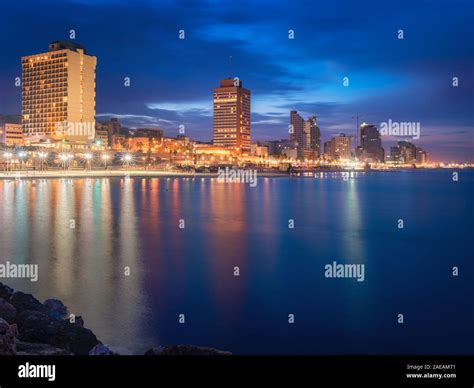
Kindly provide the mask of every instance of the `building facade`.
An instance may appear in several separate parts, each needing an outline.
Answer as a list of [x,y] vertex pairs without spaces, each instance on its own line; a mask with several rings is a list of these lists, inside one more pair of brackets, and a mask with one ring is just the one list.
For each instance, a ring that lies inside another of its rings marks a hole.
[[299,115],[297,111],[290,111],[290,139],[294,144],[295,149],[296,147],[297,153],[297,158],[304,158],[305,133],[304,135],[305,124],[305,120]]
[[360,126],[359,134],[360,132],[360,145],[356,148],[356,153],[359,160],[365,162],[384,162],[385,156],[385,152],[382,146],[382,143],[380,133],[376,126],[363,123]]
[[316,116],[312,116],[304,122],[304,148],[303,153],[305,158],[318,159],[321,155],[320,149],[321,147],[321,136],[319,127],[317,125],[317,120]]
[[238,79],[229,78],[220,81],[220,87],[214,89],[214,95],[213,106],[214,110],[213,121],[213,144],[216,146],[233,148],[242,153],[250,153],[251,143],[251,95],[249,90],[242,87],[242,82]]
[[347,160],[351,158],[351,138],[343,133],[332,138],[331,140],[324,143],[324,153],[327,158],[333,160]]
[[75,43],[67,41],[58,41],[49,44],[49,52],[22,57],[22,124],[25,137],[36,139],[41,137],[77,141],[87,141],[95,138],[95,79],[96,57],[87,55],[85,48]]
[[392,146],[390,150],[390,155],[389,160],[394,163],[417,164],[424,164],[428,162],[428,157],[427,152],[420,147],[416,147],[413,143],[406,141],[399,141],[396,146]]
[[316,159],[320,157],[321,151],[320,149],[321,145],[320,129],[317,125],[317,120],[315,116],[312,116],[305,120],[299,115],[297,111],[290,111],[290,126],[291,124],[290,138],[297,150],[297,154],[299,159],[309,158]]
[[21,124],[5,123],[0,123],[0,144],[3,144],[7,146],[20,146],[24,145],[24,141]]

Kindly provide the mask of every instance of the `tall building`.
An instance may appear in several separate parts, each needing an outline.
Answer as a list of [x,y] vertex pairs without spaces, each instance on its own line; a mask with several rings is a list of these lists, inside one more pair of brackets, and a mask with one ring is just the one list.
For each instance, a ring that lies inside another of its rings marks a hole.
[[426,151],[419,147],[416,147],[416,163],[420,164],[424,164],[428,162],[428,156]]
[[290,138],[297,150],[297,158],[304,158],[304,149],[305,137],[304,133],[305,123],[304,119],[295,111],[290,111],[290,126],[291,124]]
[[304,157],[316,159],[320,157],[321,137],[320,130],[317,124],[317,120],[316,116],[311,116],[304,124]]
[[290,132],[290,139],[294,144],[297,150],[298,158],[318,158],[320,155],[320,130],[317,124],[317,120],[315,116],[311,116],[306,121],[295,111],[290,111],[290,123],[292,126],[292,132]]
[[351,138],[343,133],[338,136],[334,136],[331,140],[324,143],[324,152],[327,158],[335,160],[340,159],[350,159],[351,155]]
[[231,147],[241,152],[246,153],[250,153],[251,135],[251,110],[250,105],[251,99],[249,90],[242,87],[242,82],[236,78],[229,78],[220,81],[220,87],[214,89],[214,106],[213,129],[213,144],[222,147]]
[[360,126],[360,146],[358,146],[356,150],[357,156],[361,161],[368,162],[383,162],[384,160],[385,152],[382,146],[382,143],[380,133],[375,125],[370,125],[363,122]]
[[26,137],[38,138],[42,137],[75,141],[85,141],[93,139],[95,134],[95,79],[96,57],[87,55],[85,48],[73,42],[65,41],[57,41],[49,44],[49,52],[22,57],[22,120],[23,132]]

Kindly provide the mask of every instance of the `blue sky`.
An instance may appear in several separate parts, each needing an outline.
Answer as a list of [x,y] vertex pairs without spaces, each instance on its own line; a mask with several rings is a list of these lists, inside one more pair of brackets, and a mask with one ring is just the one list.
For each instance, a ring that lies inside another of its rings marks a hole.
[[[157,126],[164,128],[167,135],[176,135],[180,124],[184,124],[188,135],[195,139],[210,140],[212,135],[212,90],[225,77],[238,76],[252,93],[252,139],[275,139],[287,137],[290,109],[297,109],[303,116],[316,115],[325,140],[340,132],[354,134],[356,125],[352,117],[358,113],[364,121],[379,124],[383,121],[420,121],[422,138],[414,142],[427,149],[433,160],[474,160],[474,8],[472,1],[297,1],[105,1],[101,0],[41,1],[3,1],[0,16],[0,41],[2,48],[0,67],[0,114],[19,114],[21,109],[20,88],[14,86],[14,78],[21,75],[20,56],[46,51],[50,41],[68,38],[69,30],[75,29],[77,42],[98,58],[96,98],[98,121],[113,115],[130,127]],[[131,77],[131,87],[124,87],[123,77]],[[459,87],[453,87],[451,79],[459,76]],[[178,30],[185,30],[185,40],[178,39]],[[383,139],[386,150],[394,139]],[[397,32],[404,30],[404,40],[397,39]],[[343,77],[349,77],[349,87],[343,86]],[[288,39],[289,29],[294,30],[294,39]]]

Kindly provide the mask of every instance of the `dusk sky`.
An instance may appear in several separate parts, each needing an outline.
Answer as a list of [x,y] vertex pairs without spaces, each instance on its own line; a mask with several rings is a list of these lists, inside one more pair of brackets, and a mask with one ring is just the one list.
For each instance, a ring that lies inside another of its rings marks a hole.
[[[355,135],[356,121],[351,117],[358,113],[363,121],[379,125],[383,120],[421,122],[421,138],[413,142],[427,150],[431,161],[474,161],[474,8],[472,0],[458,1],[347,1],[136,1],[103,0],[47,1],[28,0],[24,1],[3,1],[0,14],[1,59],[0,64],[0,114],[21,114],[21,88],[15,86],[15,77],[21,76],[20,56],[46,52],[51,41],[68,39],[70,29],[76,30],[76,42],[85,46],[89,54],[97,57],[96,111],[98,121],[118,116],[123,124],[132,127],[162,127],[169,136],[177,135],[179,124],[184,124],[190,138],[208,141],[212,139],[212,90],[222,78],[238,76],[252,94],[252,141],[288,138],[289,110],[298,110],[303,116],[316,115],[324,141],[339,132]],[[387,152],[394,141],[384,138],[383,145]],[[131,87],[124,87],[124,77],[131,77]],[[452,87],[452,77],[459,77],[459,87]],[[185,30],[185,40],[178,39],[178,30]],[[404,30],[404,40],[397,39],[397,32]],[[349,77],[349,87],[343,86],[343,77]],[[294,30],[294,39],[288,39],[289,29]]]

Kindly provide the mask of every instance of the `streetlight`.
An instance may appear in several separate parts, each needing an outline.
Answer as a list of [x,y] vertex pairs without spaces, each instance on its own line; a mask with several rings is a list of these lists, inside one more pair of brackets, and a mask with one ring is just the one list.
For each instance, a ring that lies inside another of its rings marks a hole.
[[26,152],[22,151],[21,150],[18,154],[18,156],[20,160],[20,168],[21,168],[25,158],[26,158],[27,155]]
[[93,157],[94,156],[90,153],[86,153],[85,152],[84,157],[86,161],[86,168],[89,168],[90,170],[90,163]]
[[13,154],[9,152],[5,152],[4,155],[3,155],[6,160],[6,168],[5,166],[6,171],[9,171],[9,165],[11,169],[10,160],[12,158]]
[[124,160],[127,167],[128,168],[133,158],[132,159],[132,155],[128,154],[126,154],[125,156],[124,154],[123,160]]
[[105,169],[107,170],[107,163],[110,158],[110,156],[108,154],[104,153],[101,157],[104,162]]
[[60,159],[62,163],[63,169],[64,170],[66,170],[66,167],[68,159],[68,155],[65,153],[61,153],[59,156]]
[[48,157],[48,153],[46,152],[39,152],[38,156],[39,156],[41,163],[41,171],[44,171],[44,160]]

